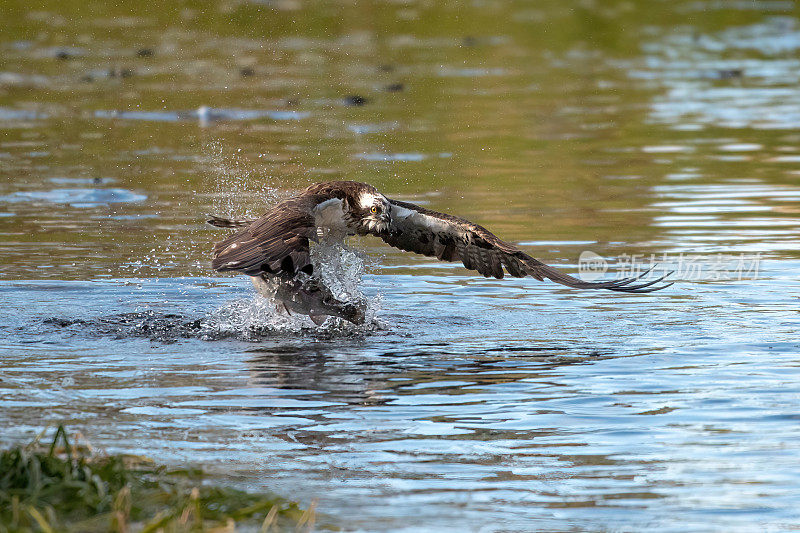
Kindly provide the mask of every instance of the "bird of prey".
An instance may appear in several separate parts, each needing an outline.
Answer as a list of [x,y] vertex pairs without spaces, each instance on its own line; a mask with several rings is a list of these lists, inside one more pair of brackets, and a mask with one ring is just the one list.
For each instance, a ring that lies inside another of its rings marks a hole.
[[363,309],[354,304],[338,301],[320,279],[315,277],[310,255],[310,243],[326,236],[341,239],[349,235],[374,235],[393,247],[446,261],[456,261],[486,277],[504,278],[505,273],[518,278],[529,276],[541,281],[547,279],[576,289],[603,289],[627,293],[645,293],[665,288],[672,283],[662,282],[667,276],[647,281],[639,281],[643,275],[610,281],[589,282],[579,279],[541,262],[509,243],[505,242],[483,227],[460,217],[438,212],[410,203],[387,198],[371,185],[352,181],[332,181],[312,185],[299,194],[280,202],[258,219],[234,220],[213,216],[207,223],[219,227],[238,228],[237,232],[214,246],[212,266],[217,271],[235,271],[249,275],[259,292],[275,297],[289,310],[309,315],[318,324],[331,314],[357,324],[364,321]]

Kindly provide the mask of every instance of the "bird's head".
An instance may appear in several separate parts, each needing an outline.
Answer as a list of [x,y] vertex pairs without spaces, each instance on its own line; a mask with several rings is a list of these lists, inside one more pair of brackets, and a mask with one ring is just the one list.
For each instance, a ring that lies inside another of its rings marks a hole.
[[388,230],[391,210],[391,205],[386,197],[378,193],[367,192],[360,195],[358,199],[358,214],[360,215],[359,226],[359,233],[365,233],[379,234]]

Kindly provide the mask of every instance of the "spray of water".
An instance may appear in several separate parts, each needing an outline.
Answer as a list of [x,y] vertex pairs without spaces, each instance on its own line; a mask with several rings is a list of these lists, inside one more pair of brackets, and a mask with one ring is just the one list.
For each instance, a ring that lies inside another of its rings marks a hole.
[[369,333],[384,328],[377,318],[381,300],[380,294],[368,298],[361,289],[363,276],[366,271],[367,257],[359,251],[336,243],[324,242],[312,247],[311,257],[316,275],[320,277],[338,300],[355,304],[365,309],[365,324],[356,325],[337,317],[330,317],[321,325],[317,325],[306,315],[288,313],[277,300],[254,293],[251,298],[235,300],[208,314],[201,322],[201,333],[206,338],[234,337],[252,340],[277,335],[310,334],[328,336],[345,336]]
[[204,171],[210,171],[209,175],[213,178],[214,182],[213,214],[234,218],[255,218],[263,214],[267,206],[273,205],[286,197],[287,193],[276,188],[269,186],[269,179],[265,179],[253,165],[252,161],[242,155],[238,149],[232,152],[227,150],[220,141],[211,141],[204,146],[204,152],[207,156]]

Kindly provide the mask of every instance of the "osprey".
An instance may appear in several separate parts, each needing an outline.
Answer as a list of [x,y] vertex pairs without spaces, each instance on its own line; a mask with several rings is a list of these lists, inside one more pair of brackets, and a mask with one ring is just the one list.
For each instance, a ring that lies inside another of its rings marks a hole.
[[587,282],[562,272],[537,260],[511,244],[501,240],[485,228],[459,217],[426,209],[414,204],[387,198],[370,185],[352,181],[333,181],[312,185],[298,195],[281,202],[256,220],[231,220],[213,216],[207,223],[219,227],[242,228],[214,246],[212,266],[217,271],[235,271],[250,275],[259,292],[279,299],[286,309],[309,315],[318,325],[329,315],[338,316],[354,323],[364,322],[363,308],[337,300],[319,279],[315,278],[310,258],[310,242],[325,236],[341,239],[349,235],[375,235],[393,247],[446,261],[461,261],[466,269],[474,270],[486,277],[503,278],[505,273],[518,278],[529,276],[541,281],[547,279],[577,289],[602,289],[630,293],[645,293],[668,287],[671,283],[660,283],[667,275],[652,281],[636,283],[643,275],[610,281]]

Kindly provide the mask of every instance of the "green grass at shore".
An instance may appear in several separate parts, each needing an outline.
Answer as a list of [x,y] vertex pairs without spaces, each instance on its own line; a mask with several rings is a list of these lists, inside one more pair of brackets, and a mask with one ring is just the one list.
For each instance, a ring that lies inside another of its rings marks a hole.
[[193,532],[312,530],[315,526],[314,504],[304,511],[297,504],[270,494],[251,493],[209,482],[200,469],[170,470],[142,457],[127,455],[112,455],[93,452],[88,445],[72,445],[64,428],[59,426],[49,446],[42,444],[39,437],[26,446],[16,447],[0,452],[0,533],[45,532],[95,532],[114,531],[122,533]]

